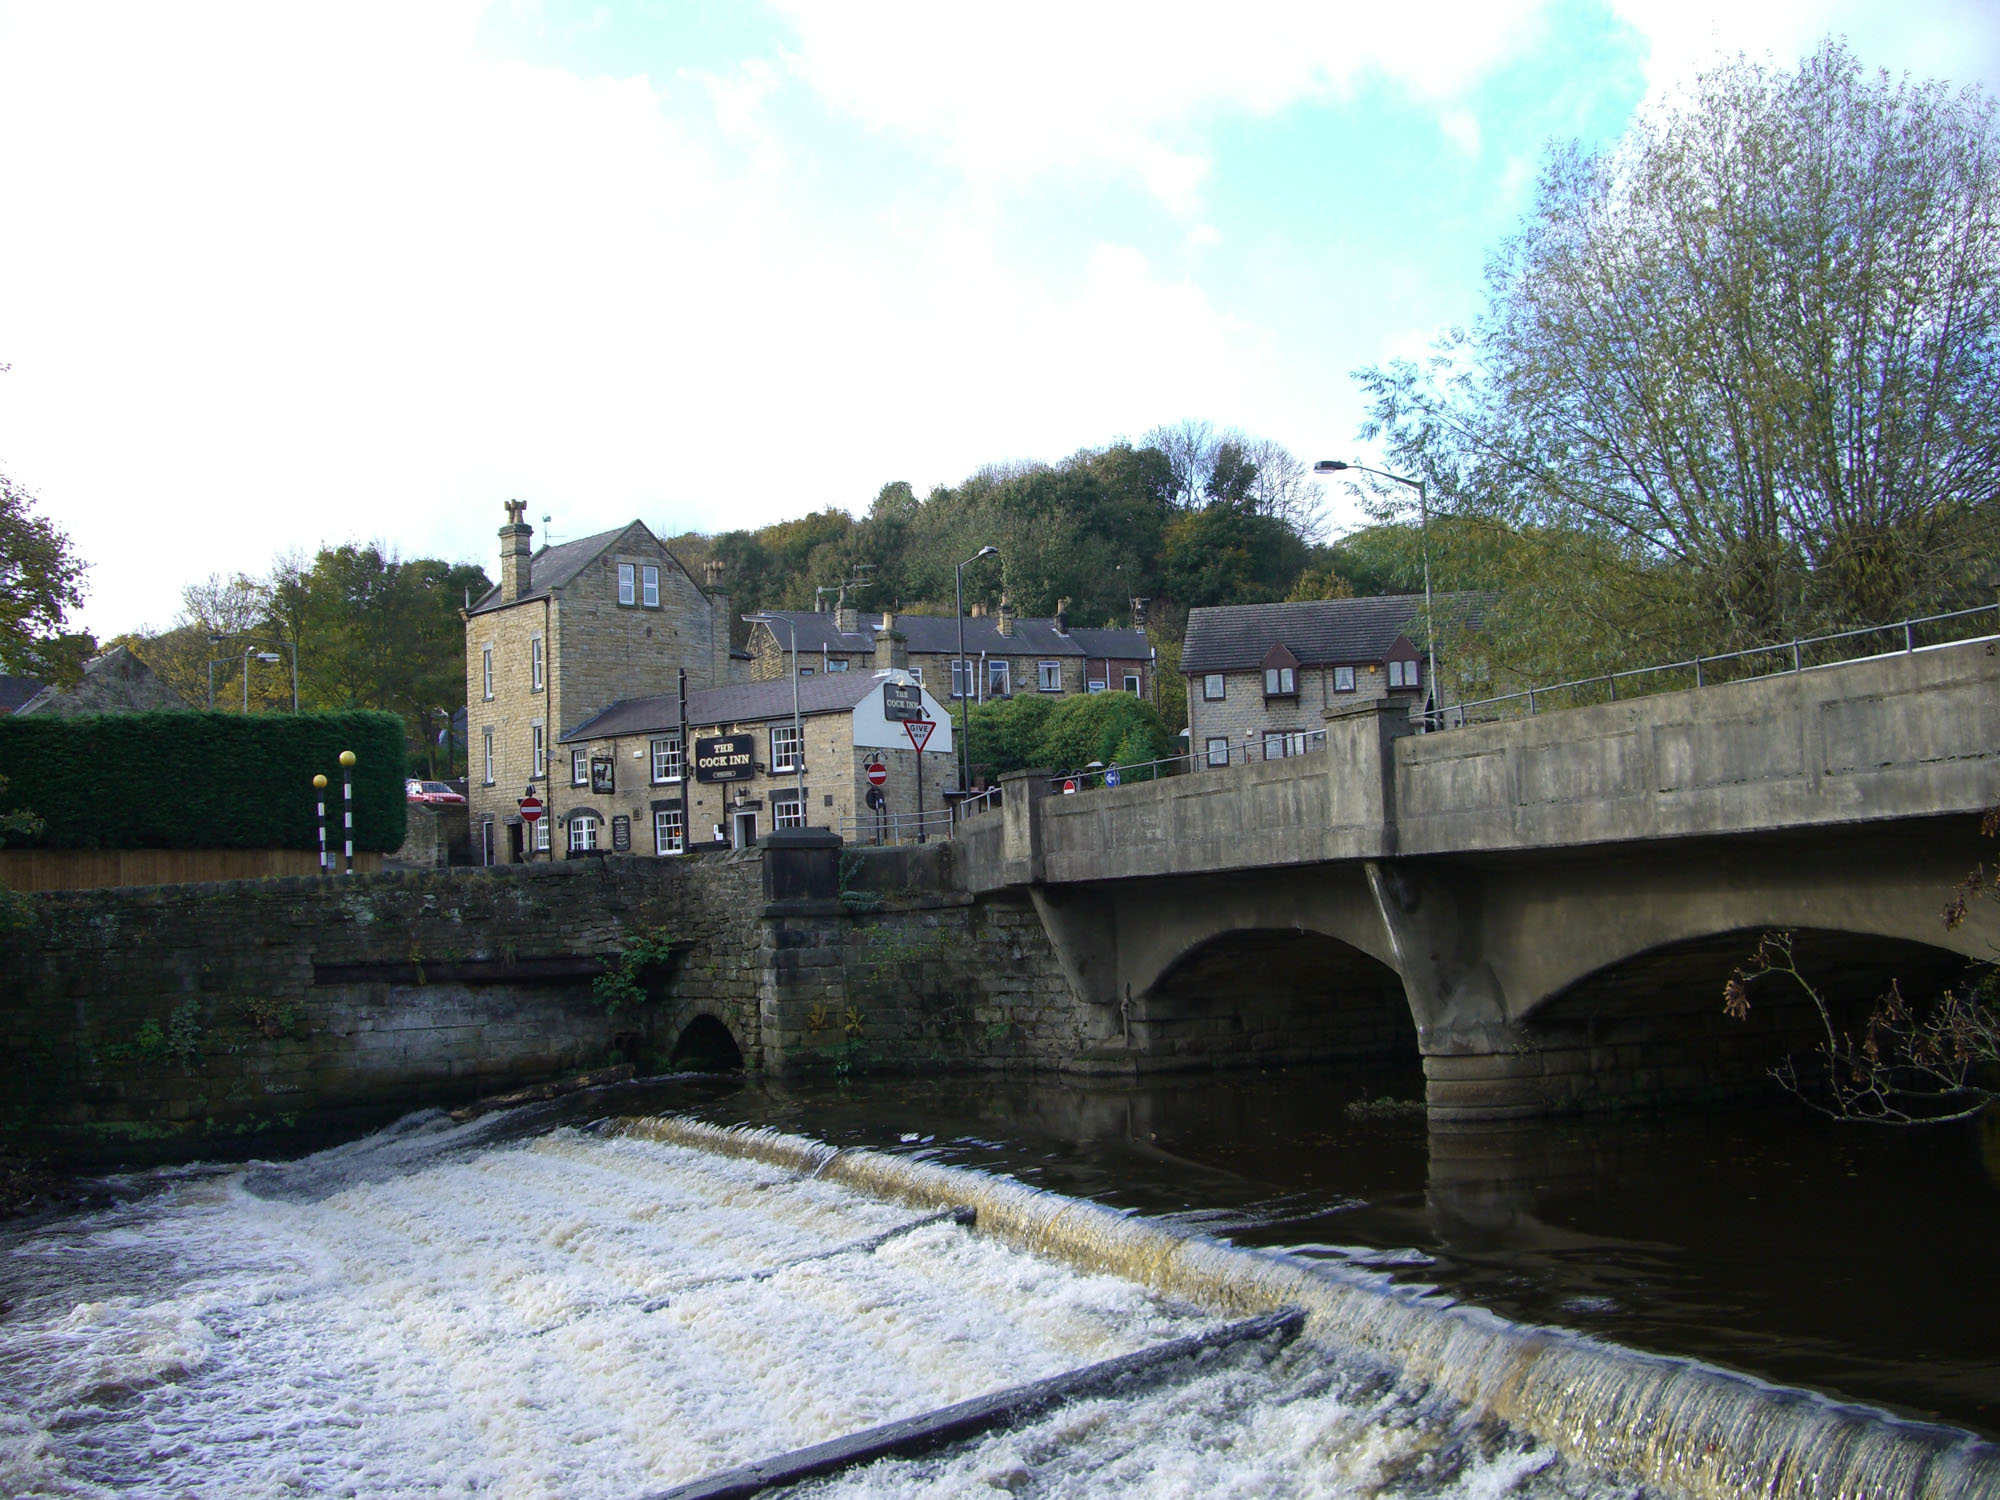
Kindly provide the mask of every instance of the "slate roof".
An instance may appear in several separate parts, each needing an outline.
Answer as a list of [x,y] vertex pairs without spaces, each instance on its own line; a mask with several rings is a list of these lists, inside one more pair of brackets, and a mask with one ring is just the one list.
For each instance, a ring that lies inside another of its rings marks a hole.
[[[1083,656],[1146,659],[1151,649],[1143,629],[1074,629],[1066,634],[1057,632],[1051,617],[1016,617],[1013,636],[1002,636],[996,616],[989,615],[964,619],[964,643],[966,655],[1058,657]],[[862,615],[859,633],[840,633],[833,613],[770,611],[773,618],[796,622],[799,654],[823,651],[855,653],[872,653],[881,615]],[[957,616],[895,615],[893,628],[905,636],[908,650],[914,654],[956,656],[959,639]],[[773,632],[782,647],[789,651],[790,633],[781,629]]]
[[[531,558],[529,587],[515,603],[541,598],[571,581],[618,539],[640,523],[632,522],[609,531],[538,550]],[[473,604],[470,614],[478,614],[502,606],[500,585],[496,584]],[[666,556],[679,564],[670,551]]]
[[45,685],[41,680],[26,676],[0,675],[0,715],[11,714],[41,691]]
[[[792,717],[793,701],[790,678],[690,690],[688,697],[689,719],[695,726],[783,720]],[[678,693],[620,700],[560,736],[558,743],[669,731],[680,727]],[[844,672],[820,674],[798,678],[798,704],[802,716],[851,710],[884,680],[869,669]]]
[[[1360,598],[1198,608],[1190,611],[1181,663],[1183,674],[1256,670],[1273,644],[1282,641],[1304,665],[1377,663],[1383,660],[1399,635],[1411,637],[1424,610],[1421,593]],[[1489,596],[1476,593],[1442,593],[1434,596],[1439,618],[1476,629]]]
[[1143,661],[1150,659],[1152,647],[1143,629],[1095,629],[1073,628],[1070,637],[1081,647],[1087,657]]

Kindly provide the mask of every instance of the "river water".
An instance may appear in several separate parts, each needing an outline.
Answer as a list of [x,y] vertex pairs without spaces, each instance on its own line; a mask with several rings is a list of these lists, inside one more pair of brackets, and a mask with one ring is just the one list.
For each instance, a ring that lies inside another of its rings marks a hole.
[[[1981,1135],[1853,1135],[1785,1110],[1433,1138],[1418,1115],[1370,1100],[1380,1081],[1301,1069],[1132,1089],[973,1080],[784,1087],[730,1078],[635,1085],[458,1127],[433,1114],[294,1163],[182,1169],[109,1181],[106,1205],[0,1232],[0,1494],[638,1496],[709,1472],[1155,1343],[1214,1321],[1110,1277],[1082,1275],[795,1173],[590,1129],[603,1116],[674,1111],[980,1168],[1223,1236],[1381,1271],[1528,1321],[1559,1324],[1991,1431],[2000,1396],[2000,1305],[1990,1272],[2000,1204]],[[1089,1400],[934,1459],[886,1464],[810,1488],[813,1494],[1619,1495],[1529,1442],[1298,1346],[1232,1355],[1142,1397]]]

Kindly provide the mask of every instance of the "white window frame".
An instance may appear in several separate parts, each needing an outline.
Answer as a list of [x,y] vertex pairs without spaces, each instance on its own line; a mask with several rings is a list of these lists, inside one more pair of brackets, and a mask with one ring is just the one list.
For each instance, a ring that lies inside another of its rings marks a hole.
[[772,725],[769,733],[770,755],[770,774],[792,773],[801,768],[803,755],[802,726],[796,727],[791,724]]
[[653,737],[650,747],[652,784],[659,785],[681,782],[684,775],[683,739],[680,735]]
[[1207,738],[1205,747],[1206,763],[1209,767],[1225,767],[1229,764],[1230,754],[1230,742],[1227,736],[1212,736]]
[[1142,690],[1142,679],[1139,673],[1124,673],[1122,677],[1122,690],[1140,697]]
[[802,829],[806,826],[804,798],[795,793],[773,795],[772,802],[773,830]]
[[543,636],[535,635],[530,641],[531,692],[542,692],[545,684],[545,645]]
[[496,863],[495,821],[491,816],[481,819],[479,845],[481,867],[490,867]]
[[850,662],[848,658],[842,657],[829,657],[826,662],[826,669],[828,673],[843,673],[850,671]]
[[549,852],[551,848],[550,818],[545,808],[544,815],[536,820],[534,824],[533,845],[537,852]]
[[1102,680],[1089,680],[1087,684],[1087,694],[1097,694],[1107,690],[1107,683]]
[[1037,662],[1037,683],[1038,691],[1046,693],[1058,693],[1062,691],[1062,665],[1059,660],[1049,661],[1045,660]]
[[482,731],[484,776],[483,784],[488,786],[495,785],[495,761],[494,730],[492,726],[484,726]]
[[567,848],[570,853],[592,852],[599,848],[598,833],[601,821],[593,812],[578,812],[571,815],[567,829]]
[[1222,673],[1206,673],[1203,678],[1203,700],[1213,702],[1225,701],[1226,696],[1226,675]]
[[972,685],[976,683],[977,663],[975,659],[969,658],[953,658],[952,663],[952,687],[950,696],[954,699],[960,699],[968,696]]
[[544,724],[536,723],[532,726],[532,762],[531,779],[544,779],[548,773],[546,731]]
[[633,606],[636,602],[636,567],[633,563],[620,563],[616,564],[617,574],[617,603],[622,606]]
[[989,658],[987,662],[986,685],[987,698],[1011,696],[1012,691],[1011,676],[1011,661],[1006,658]]
[[641,588],[640,600],[645,608],[658,608],[660,604],[660,568],[656,565],[643,565],[640,572]]
[[1333,691],[1337,693],[1352,693],[1356,691],[1356,681],[1355,668],[1351,665],[1335,666],[1332,670],[1332,681]]
[[657,856],[676,856],[685,853],[685,831],[682,820],[682,811],[678,808],[654,809],[655,852]]
[[589,752],[587,746],[572,749],[571,786],[588,786],[590,782]]
[[484,701],[493,701],[494,694],[493,646],[489,643],[482,646],[482,688]]
[[907,668],[911,681],[920,686],[924,684],[924,669],[919,666],[912,666]]

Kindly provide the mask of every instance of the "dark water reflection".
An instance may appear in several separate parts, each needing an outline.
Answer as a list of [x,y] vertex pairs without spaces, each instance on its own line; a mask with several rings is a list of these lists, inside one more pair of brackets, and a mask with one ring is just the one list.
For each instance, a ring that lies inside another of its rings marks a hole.
[[1635,1347],[1694,1356],[1784,1381],[2000,1433],[2000,1134],[1995,1124],[1916,1133],[1840,1127],[1788,1106],[1701,1116],[1572,1120],[1488,1133],[1431,1133],[1417,1113],[1355,1117],[1345,1106],[1381,1092],[1381,1082],[1316,1068],[1109,1088],[1030,1080],[861,1081],[820,1087],[718,1080],[665,1085],[617,1098],[616,1108],[679,1108],[719,1123],[750,1123],[1006,1173],[1036,1185],[1192,1225],[1240,1243],[1285,1248],[1367,1264],[1523,1321],[1579,1328]]

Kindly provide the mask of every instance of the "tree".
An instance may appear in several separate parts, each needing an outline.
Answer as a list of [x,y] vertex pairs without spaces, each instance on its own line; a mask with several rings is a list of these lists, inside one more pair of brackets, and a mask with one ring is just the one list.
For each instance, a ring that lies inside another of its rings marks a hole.
[[47,518],[32,514],[36,498],[5,475],[0,473],[0,670],[69,685],[78,678],[83,664],[95,651],[95,642],[88,634],[64,630],[67,614],[82,605],[82,582],[86,566],[73,552],[67,536]]
[[1790,73],[1739,59],[1699,76],[1688,92],[1641,119],[1615,149],[1597,156],[1573,147],[1551,155],[1527,222],[1490,265],[1488,310],[1473,330],[1449,333],[1427,366],[1404,362],[1358,372],[1372,399],[1367,436],[1385,437],[1396,463],[1430,477],[1434,511],[1488,514],[1522,531],[1580,532],[1603,540],[1654,615],[1652,636],[1676,635],[1710,651],[1975,601],[2000,540],[2000,140],[1993,105],[1980,94],[1871,74],[1831,40]]

